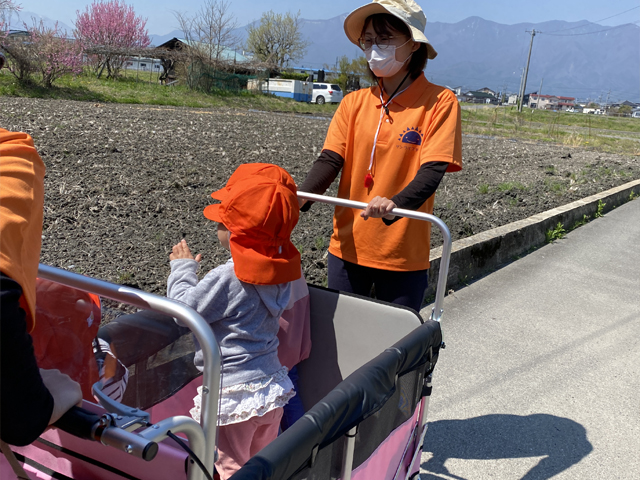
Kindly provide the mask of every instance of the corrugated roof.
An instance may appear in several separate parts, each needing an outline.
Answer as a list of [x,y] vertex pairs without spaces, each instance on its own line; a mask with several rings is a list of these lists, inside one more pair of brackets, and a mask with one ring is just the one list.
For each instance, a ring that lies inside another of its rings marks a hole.
[[[174,48],[175,42],[179,42],[192,48],[195,48],[206,54],[212,55],[213,51],[215,51],[215,46],[201,42],[194,41],[190,41],[186,39],[173,37],[174,38],[155,48],[163,49],[161,48]],[[221,46],[221,49],[219,59],[223,61],[234,61],[239,63],[250,62],[249,58],[242,54],[225,46]]]

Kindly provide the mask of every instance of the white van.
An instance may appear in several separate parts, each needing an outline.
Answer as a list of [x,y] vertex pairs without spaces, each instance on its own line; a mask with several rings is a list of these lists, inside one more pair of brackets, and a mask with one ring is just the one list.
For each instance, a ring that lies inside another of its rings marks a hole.
[[343,93],[339,85],[335,84],[323,83],[313,83],[312,103],[322,104],[327,103],[340,103],[343,98]]

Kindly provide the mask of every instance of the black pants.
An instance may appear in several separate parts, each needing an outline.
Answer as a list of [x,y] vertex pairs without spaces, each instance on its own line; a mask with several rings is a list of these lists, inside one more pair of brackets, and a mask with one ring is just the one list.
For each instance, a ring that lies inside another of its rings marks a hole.
[[409,307],[419,312],[424,298],[424,294],[428,284],[428,270],[410,271],[391,271],[362,266],[345,261],[328,253],[328,287],[334,289],[365,296],[371,296],[372,287],[375,287],[375,298],[392,303]]

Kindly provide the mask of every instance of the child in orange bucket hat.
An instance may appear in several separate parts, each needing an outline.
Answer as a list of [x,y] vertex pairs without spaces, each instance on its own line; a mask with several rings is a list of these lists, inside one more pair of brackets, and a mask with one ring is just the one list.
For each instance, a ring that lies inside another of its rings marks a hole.
[[[276,437],[284,406],[296,393],[286,370],[277,359],[279,319],[289,302],[291,294],[291,283],[301,277],[300,254],[289,238],[298,220],[298,206],[295,183],[286,171],[274,165],[246,164],[236,170],[224,188],[213,193],[212,197],[222,201],[204,208],[204,216],[218,223],[218,237],[223,247],[231,252],[231,260],[208,272],[200,282],[196,274],[201,256],[192,256],[185,239],[173,247],[167,296],[183,302],[197,310],[211,325],[222,354],[222,388],[220,402],[218,445],[219,457],[216,468],[222,480],[228,478],[250,458]],[[199,421],[201,395],[200,391],[190,414]],[[195,365],[202,369],[202,351],[196,345]]]

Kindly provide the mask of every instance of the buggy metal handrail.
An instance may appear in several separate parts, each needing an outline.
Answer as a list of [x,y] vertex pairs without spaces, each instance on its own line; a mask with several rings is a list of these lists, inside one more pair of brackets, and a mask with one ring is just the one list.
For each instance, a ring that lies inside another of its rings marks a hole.
[[[191,445],[192,450],[199,456],[212,475],[215,459],[217,424],[216,412],[218,407],[220,379],[221,357],[219,347],[212,330],[207,322],[191,307],[173,300],[140,290],[107,282],[46,265],[39,264],[38,277],[89,292],[123,303],[127,303],[139,308],[151,310],[168,315],[181,321],[194,334],[202,349],[204,366],[202,392],[202,411],[200,427],[204,435],[204,445]],[[190,433],[188,438],[199,439],[199,435],[190,424],[196,424],[194,420],[179,417],[178,423]],[[190,468],[189,480],[203,479],[203,473],[197,468]],[[147,434],[147,438],[155,440],[165,436],[158,433],[153,435]],[[177,425],[172,425],[176,432]]]
[[[440,322],[443,312],[444,297],[446,288],[452,244],[451,234],[446,224],[439,218],[433,215],[406,209],[395,208],[389,213],[399,216],[423,221],[427,221],[433,224],[439,228],[443,237],[443,245],[434,306],[431,313],[430,319],[435,321]],[[364,210],[367,206],[367,203],[298,191],[297,195],[301,199],[344,207]]]

